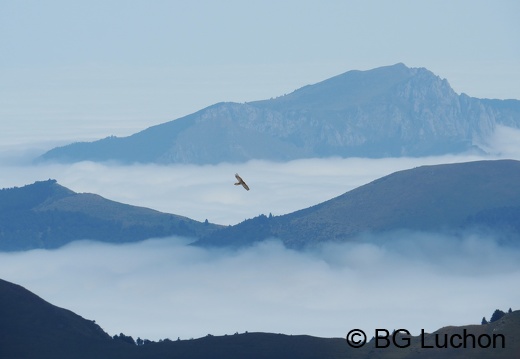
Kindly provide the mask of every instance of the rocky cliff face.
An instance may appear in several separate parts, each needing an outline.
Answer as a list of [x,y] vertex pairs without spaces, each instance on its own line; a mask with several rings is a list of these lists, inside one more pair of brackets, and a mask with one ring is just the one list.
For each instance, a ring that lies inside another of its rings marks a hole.
[[[300,91],[307,93],[303,95],[298,91],[279,100],[284,105],[272,104],[271,100],[251,104],[264,111],[269,110],[268,114],[261,115],[247,122],[237,124],[280,138],[306,153],[320,156],[337,155],[363,155],[373,157],[434,154],[465,150],[474,143],[486,138],[493,132],[497,119],[495,113],[477,99],[457,95],[446,80],[442,80],[426,69],[409,69],[401,64],[383,70],[395,75],[380,74],[381,83],[374,85],[373,81],[354,81],[352,74],[348,73]],[[316,104],[311,100],[326,97]],[[335,82],[335,86],[330,86],[329,82]],[[359,93],[351,94],[358,89]]]
[[402,64],[366,71],[351,71],[316,84],[303,87],[290,94],[273,99],[242,104],[234,103],[220,103],[183,118],[153,127],[126,138],[109,138],[91,143],[74,144],[49,151],[41,158],[63,161],[98,160],[118,160],[124,162],[196,163],[240,162],[252,159],[263,159],[280,161],[310,157],[343,156],[381,157],[394,156],[423,156],[462,152],[479,143],[485,143],[497,124],[520,127],[520,101],[482,100],[455,93],[447,81],[422,68],[409,68]]

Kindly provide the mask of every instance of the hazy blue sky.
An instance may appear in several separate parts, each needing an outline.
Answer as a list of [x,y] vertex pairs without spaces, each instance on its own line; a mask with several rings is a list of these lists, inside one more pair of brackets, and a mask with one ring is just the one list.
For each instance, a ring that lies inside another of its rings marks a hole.
[[242,102],[278,96],[300,87],[354,69],[363,70],[402,62],[411,67],[425,67],[449,81],[456,91],[477,97],[520,98],[520,23],[517,16],[520,12],[520,3],[514,0],[354,1],[182,1],[99,0],[85,1],[53,0],[2,0],[0,4],[0,119],[3,129],[0,139],[3,145],[59,140],[91,139],[111,135],[127,135],[154,124],[174,119],[220,101]]
[[[18,161],[61,143],[134,133],[149,126],[181,117],[220,101],[242,102],[274,97],[350,70],[364,70],[402,62],[411,67],[425,67],[450,82],[455,91],[477,97],[520,99],[520,2],[515,0],[349,1],[254,1],[0,0],[0,184],[0,188],[19,186],[51,178],[77,192],[93,192],[117,201],[230,225],[263,213],[283,214],[322,202],[391,172],[420,165],[480,159],[467,155],[412,159],[310,159],[281,164],[253,161],[240,165],[196,166],[114,166],[86,162],[69,165],[21,165]],[[519,291],[513,284],[520,278],[519,251],[499,248],[493,239],[471,234],[458,242],[441,235],[411,233],[391,246],[354,245],[326,246],[318,253],[297,253],[270,242],[236,253],[198,249],[161,240],[117,247],[102,244],[76,243],[58,250],[0,253],[0,277],[21,284],[49,301],[96,321],[111,334],[124,333],[153,339],[197,336],[259,330],[341,337],[354,327],[433,331],[443,325],[477,323],[497,308],[505,310],[518,303]],[[490,142],[492,155],[481,158],[520,158],[520,131],[500,127]],[[233,186],[235,172],[239,172],[253,189],[249,192]],[[438,243],[435,254],[427,241]]]

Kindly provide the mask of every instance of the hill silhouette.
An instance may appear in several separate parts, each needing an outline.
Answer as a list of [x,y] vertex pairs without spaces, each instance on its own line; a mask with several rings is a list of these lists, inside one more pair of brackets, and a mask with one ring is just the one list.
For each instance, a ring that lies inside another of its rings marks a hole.
[[55,248],[78,239],[89,239],[115,243],[130,242],[156,237],[162,237],[175,235],[189,237],[199,237],[221,227],[208,223],[203,223],[178,215],[163,213],[147,208],[133,206],[112,201],[95,194],[83,193],[76,193],[60,185],[54,180],[47,180],[24,186],[0,190],[0,250],[7,251],[41,248]]
[[365,71],[350,71],[313,85],[308,85],[289,94],[274,99],[244,103],[219,103],[184,117],[151,127],[127,137],[112,136],[93,142],[80,142],[52,149],[38,158],[38,161],[74,162],[79,161],[118,161],[124,163],[178,163],[211,164],[223,162],[242,162],[254,159],[282,161],[304,158],[337,156],[353,157],[425,156],[468,151],[485,142],[492,134],[497,123],[520,128],[520,100],[482,100],[454,92],[449,83],[423,68],[408,68],[403,63]]
[[379,233],[401,230],[429,231],[433,232],[469,229],[489,229],[513,235],[515,239],[520,236],[520,162],[513,160],[497,160],[426,166],[397,172],[381,178],[327,201],[308,208],[284,215],[272,217],[262,215],[204,236],[194,244],[204,246],[243,246],[272,237],[281,239],[287,246],[296,248],[328,241],[346,241],[366,232]]
[[51,180],[38,182],[23,187],[0,190],[0,250],[8,251],[41,248],[56,248],[74,240],[87,239],[116,243],[139,241],[150,238],[177,235],[196,239],[195,246],[244,246],[273,237],[281,239],[287,247],[299,248],[327,241],[349,241],[364,233],[385,233],[401,230],[436,232],[468,230],[490,230],[510,240],[517,240],[520,234],[520,162],[513,160],[494,160],[420,167],[391,174],[317,205],[291,213],[275,217],[262,215],[228,227],[195,221],[183,216],[163,213],[150,209],[118,203],[94,194],[76,193]]
[[[374,339],[359,349],[351,348],[344,338],[321,338],[304,335],[290,335],[267,333],[248,333],[220,336],[209,335],[202,338],[187,340],[153,342],[140,346],[135,345],[131,336],[124,336],[128,342],[112,338],[99,327],[94,321],[85,319],[70,311],[53,305],[20,286],[0,279],[0,357],[4,359],[18,358],[55,359],[83,358],[142,359],[176,358],[193,359],[225,358],[230,359],[279,359],[292,358],[296,359],[399,358],[505,358],[516,358],[520,351],[520,311],[504,314],[500,319],[486,325],[471,325],[459,327],[445,327],[423,337],[410,337],[409,347],[401,348],[393,345],[386,348],[377,348]],[[465,349],[457,348],[437,348],[435,344],[436,336],[442,341],[444,336],[462,335],[469,333],[477,338],[498,336],[496,348],[469,347]],[[403,346],[402,337],[396,337],[396,342]],[[386,344],[382,340],[379,346]]]
[[66,358],[92,358],[101,351],[105,351],[116,343],[112,343],[111,337],[92,321],[83,318],[70,311],[54,306],[20,286],[0,279],[0,358]]

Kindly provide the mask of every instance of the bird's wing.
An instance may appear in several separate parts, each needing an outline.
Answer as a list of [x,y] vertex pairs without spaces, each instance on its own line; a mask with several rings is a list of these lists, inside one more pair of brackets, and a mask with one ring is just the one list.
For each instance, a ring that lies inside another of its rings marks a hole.
[[237,172],[235,175],[235,176],[238,182],[234,184],[237,185],[242,185],[245,189],[249,191],[249,187],[248,186],[238,174]]

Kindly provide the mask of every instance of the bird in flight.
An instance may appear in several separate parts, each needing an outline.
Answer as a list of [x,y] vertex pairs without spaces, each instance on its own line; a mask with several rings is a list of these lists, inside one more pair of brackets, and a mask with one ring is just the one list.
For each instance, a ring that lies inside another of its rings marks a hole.
[[248,186],[238,174],[237,172],[235,175],[235,176],[238,182],[234,183],[234,185],[241,185],[248,191],[249,191],[249,187]]

